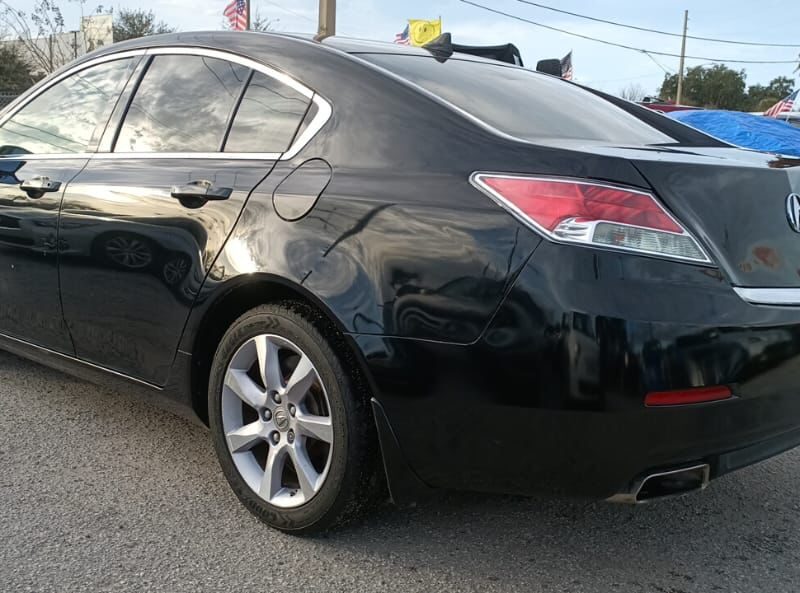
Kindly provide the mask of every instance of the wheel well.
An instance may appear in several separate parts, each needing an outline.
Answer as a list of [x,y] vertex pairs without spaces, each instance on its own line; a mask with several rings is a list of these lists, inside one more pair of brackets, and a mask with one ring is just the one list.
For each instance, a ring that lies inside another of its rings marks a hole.
[[262,279],[249,282],[235,287],[218,298],[208,310],[200,323],[193,345],[191,371],[191,386],[192,406],[195,413],[208,425],[208,384],[213,358],[220,341],[227,330],[239,317],[249,310],[261,305],[284,301],[291,301],[300,305],[314,316],[313,323],[318,324],[323,333],[335,341],[339,351],[348,359],[346,367],[352,370],[352,379],[359,388],[369,390],[369,383],[366,378],[365,368],[359,355],[345,337],[332,315],[300,289],[270,279]]

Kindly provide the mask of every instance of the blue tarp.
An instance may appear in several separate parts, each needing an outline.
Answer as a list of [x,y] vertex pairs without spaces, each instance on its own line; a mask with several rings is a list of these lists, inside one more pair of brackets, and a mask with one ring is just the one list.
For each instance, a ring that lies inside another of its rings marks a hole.
[[738,112],[715,110],[688,110],[671,112],[666,115],[717,138],[738,146],[771,153],[800,157],[800,128],[796,128],[785,122],[773,118]]

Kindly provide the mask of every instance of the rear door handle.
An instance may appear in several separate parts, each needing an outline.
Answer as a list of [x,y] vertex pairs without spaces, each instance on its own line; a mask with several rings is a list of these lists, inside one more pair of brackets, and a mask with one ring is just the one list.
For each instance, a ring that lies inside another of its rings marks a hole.
[[220,187],[215,186],[212,182],[205,180],[197,180],[181,186],[173,186],[171,190],[171,197],[178,199],[186,199],[197,198],[205,200],[224,200],[229,199],[233,191],[232,188]]
[[52,181],[49,177],[43,176],[37,176],[30,179],[22,181],[20,184],[20,189],[28,193],[30,197],[41,197],[44,193],[57,192],[61,186],[61,181]]

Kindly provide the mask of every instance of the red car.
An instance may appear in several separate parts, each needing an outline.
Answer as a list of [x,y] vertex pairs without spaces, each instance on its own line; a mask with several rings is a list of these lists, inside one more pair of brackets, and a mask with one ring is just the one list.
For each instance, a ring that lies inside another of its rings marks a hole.
[[665,113],[674,111],[689,110],[697,110],[702,108],[676,104],[657,97],[645,97],[639,104],[653,110]]

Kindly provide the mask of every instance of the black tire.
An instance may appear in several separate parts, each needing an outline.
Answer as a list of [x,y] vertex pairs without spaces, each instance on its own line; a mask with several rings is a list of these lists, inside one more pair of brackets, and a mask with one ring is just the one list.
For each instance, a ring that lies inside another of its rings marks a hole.
[[[214,446],[225,477],[244,506],[264,523],[288,533],[303,534],[323,531],[350,521],[359,515],[375,501],[375,495],[379,490],[378,449],[369,396],[353,370],[353,361],[348,360],[343,341],[321,319],[313,310],[301,303],[289,301],[261,306],[244,313],[225,333],[214,356],[209,383],[209,418]],[[281,336],[295,344],[307,355],[315,367],[327,392],[335,442],[326,479],[317,493],[307,502],[296,508],[282,508],[270,504],[250,488],[237,470],[228,448],[223,429],[221,407],[224,376],[229,364],[237,350],[252,337],[265,333]]]

